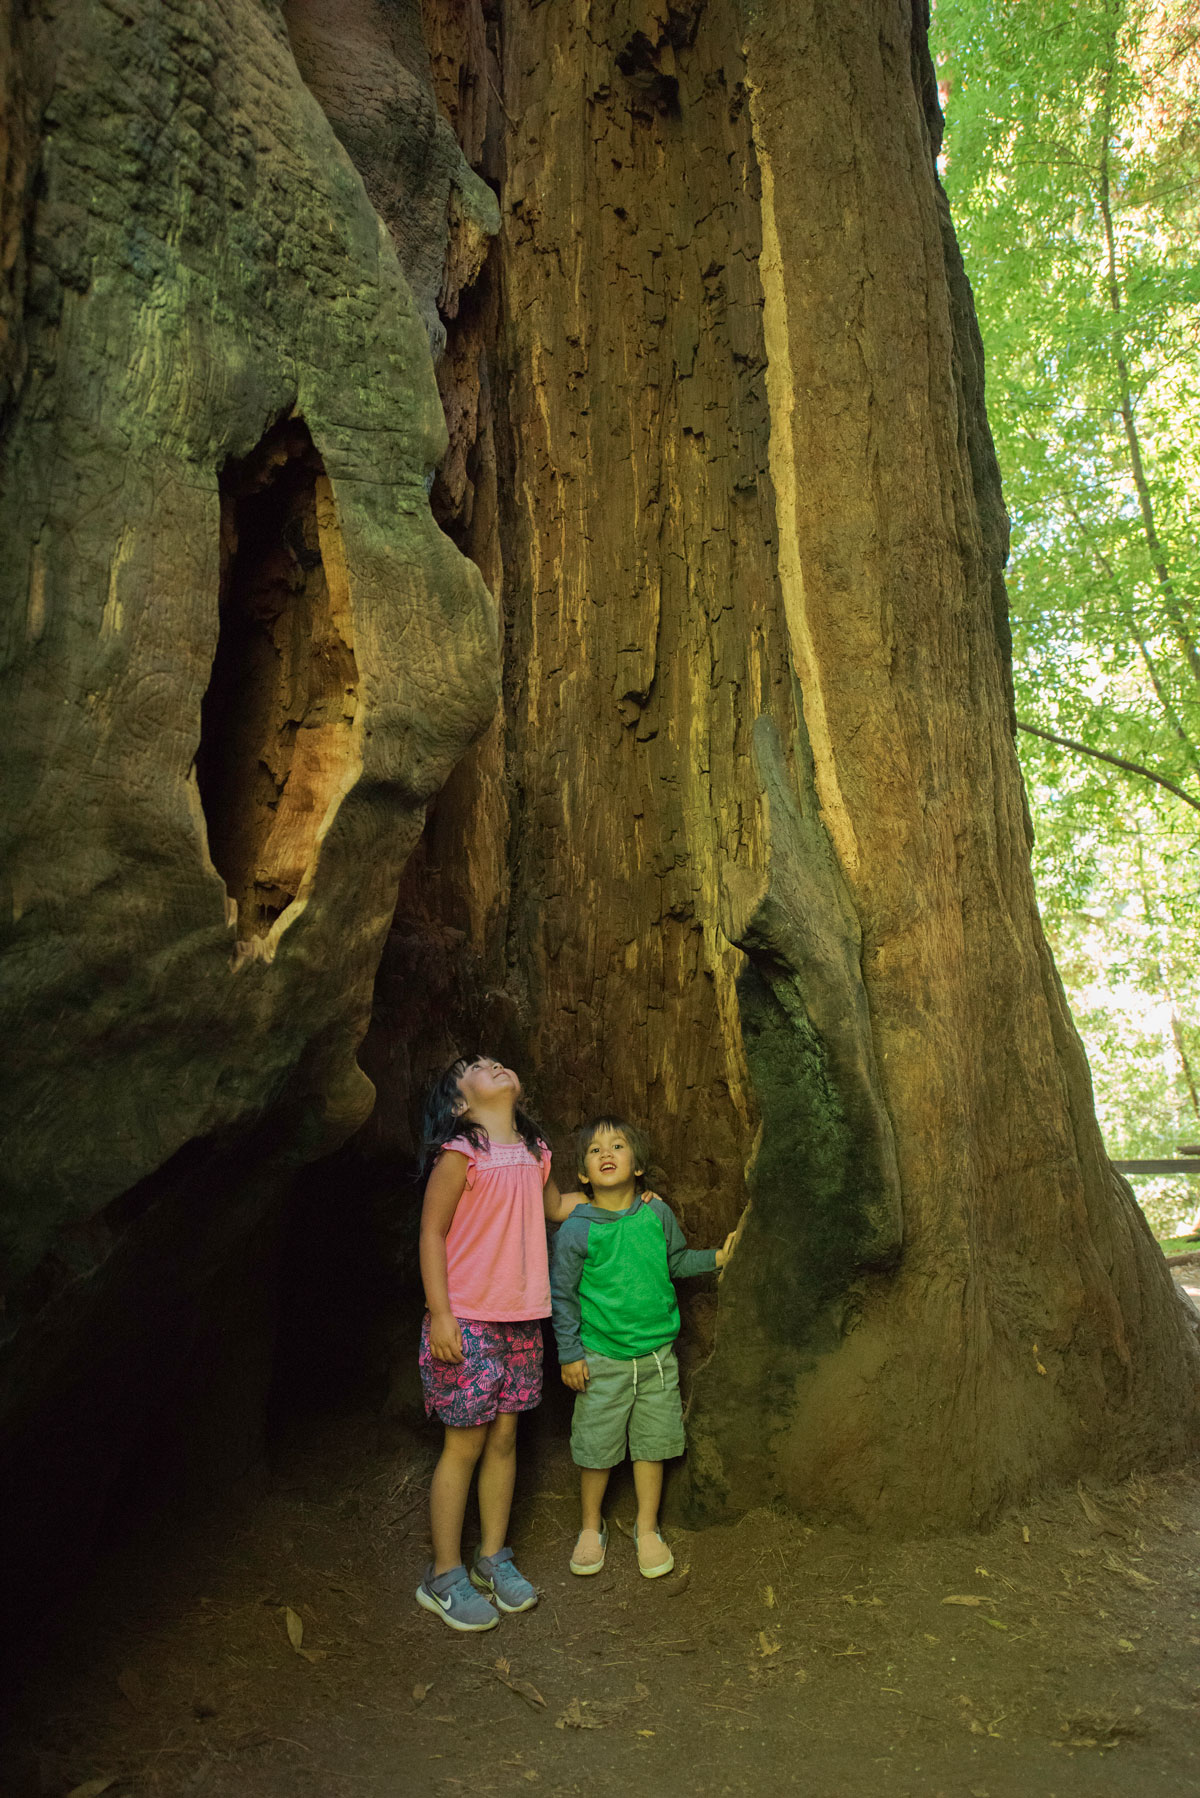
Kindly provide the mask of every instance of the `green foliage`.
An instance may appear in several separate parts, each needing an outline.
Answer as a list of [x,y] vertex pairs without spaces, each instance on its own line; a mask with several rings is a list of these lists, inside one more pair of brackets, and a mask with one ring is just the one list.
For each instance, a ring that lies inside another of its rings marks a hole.
[[[976,297],[988,359],[988,406],[1014,529],[1010,574],[1018,716],[1026,722],[1161,773],[1200,799],[1200,422],[1194,400],[1200,381],[1200,4],[1195,0],[937,0],[934,43],[948,121],[943,173]],[[1101,1121],[1113,1155],[1163,1153],[1200,1136],[1194,1081],[1200,1068],[1200,987],[1193,944],[1200,886],[1200,814],[1152,784],[1106,763],[1023,734],[1020,741],[1037,834],[1035,869],[1043,912],[1091,1059]],[[1200,1205],[1200,1184],[1193,1182],[1179,1202]]]

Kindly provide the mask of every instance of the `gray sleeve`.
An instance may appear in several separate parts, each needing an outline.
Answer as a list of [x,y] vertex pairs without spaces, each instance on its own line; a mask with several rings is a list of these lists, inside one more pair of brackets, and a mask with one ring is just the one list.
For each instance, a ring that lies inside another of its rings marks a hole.
[[689,1250],[682,1231],[672,1211],[661,1199],[649,1201],[663,1228],[666,1243],[669,1272],[672,1280],[710,1273],[716,1270],[716,1250]]
[[583,1359],[584,1351],[580,1336],[581,1311],[579,1293],[580,1279],[586,1256],[589,1220],[578,1220],[573,1213],[562,1224],[555,1239],[550,1276],[553,1327],[555,1332],[560,1363],[564,1365]]

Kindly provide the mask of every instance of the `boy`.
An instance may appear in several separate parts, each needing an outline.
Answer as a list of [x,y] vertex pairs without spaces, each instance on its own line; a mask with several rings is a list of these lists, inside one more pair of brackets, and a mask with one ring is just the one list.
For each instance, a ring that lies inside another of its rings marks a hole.
[[689,1250],[675,1217],[661,1199],[640,1192],[649,1152],[643,1134],[620,1119],[602,1116],[577,1133],[579,1178],[591,1201],[577,1206],[557,1233],[551,1276],[553,1319],[564,1383],[577,1393],[571,1433],[572,1457],[581,1470],[582,1527],[569,1565],[581,1577],[598,1573],[604,1565],[608,1537],[601,1510],[611,1468],[625,1458],[627,1437],[637,1500],[636,1545],[640,1572],[649,1579],[670,1573],[675,1559],[657,1529],[664,1460],[685,1451],[675,1343],[681,1323],[672,1280],[723,1268],[731,1253],[732,1232],[720,1250]]

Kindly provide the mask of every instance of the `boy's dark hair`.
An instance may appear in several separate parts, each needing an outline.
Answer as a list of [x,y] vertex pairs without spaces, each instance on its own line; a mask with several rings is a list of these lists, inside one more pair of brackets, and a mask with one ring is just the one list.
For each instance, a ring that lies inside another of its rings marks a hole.
[[641,1191],[650,1183],[652,1150],[649,1140],[645,1132],[625,1119],[614,1115],[600,1115],[578,1128],[575,1134],[577,1176],[582,1186],[590,1186],[585,1170],[586,1151],[597,1132],[607,1130],[624,1135],[632,1152],[635,1167],[641,1171],[635,1176],[636,1190]]
[[[476,1150],[487,1149],[490,1140],[484,1127],[464,1116],[461,1108],[463,1101],[459,1085],[462,1075],[477,1062],[488,1058],[479,1054],[457,1057],[430,1088],[425,1105],[422,1149],[424,1170],[428,1172],[444,1145],[456,1137],[465,1137]],[[515,1123],[520,1135],[533,1156],[540,1161],[545,1144],[544,1134],[531,1115],[520,1106],[515,1109]]]

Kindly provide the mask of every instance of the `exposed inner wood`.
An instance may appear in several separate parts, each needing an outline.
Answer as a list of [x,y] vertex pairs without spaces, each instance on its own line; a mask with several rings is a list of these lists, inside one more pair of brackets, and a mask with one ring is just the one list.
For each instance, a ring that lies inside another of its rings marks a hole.
[[359,694],[348,586],[331,486],[305,423],[293,417],[274,426],[247,459],[229,461],[221,473],[221,546],[220,629],[211,680],[202,705],[202,732],[196,767],[211,856],[237,908],[237,930],[240,937],[263,936],[298,895],[314,855],[329,805],[343,790],[355,756],[354,727]]

